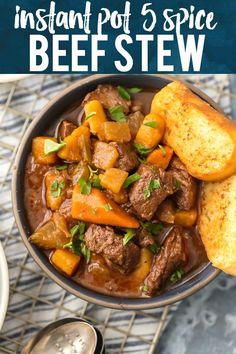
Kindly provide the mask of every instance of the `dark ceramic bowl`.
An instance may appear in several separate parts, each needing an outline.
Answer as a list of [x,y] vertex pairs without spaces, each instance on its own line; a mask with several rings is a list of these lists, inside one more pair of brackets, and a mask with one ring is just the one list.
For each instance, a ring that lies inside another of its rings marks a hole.
[[[24,174],[27,157],[31,150],[32,137],[43,135],[50,125],[52,123],[57,120],[61,113],[73,104],[83,98],[86,93],[95,89],[98,84],[105,83],[109,83],[119,85],[140,86],[150,88],[161,89],[174,79],[165,75],[94,75],[80,80],[66,89],[49,102],[33,121],[25,135],[20,145],[15,162],[13,173],[13,182],[12,189],[13,207],[16,220],[22,238],[29,252],[37,263],[50,278],[67,291],[78,297],[90,302],[108,307],[120,309],[147,309],[159,307],[177,302],[193,294],[213,280],[219,274],[219,270],[216,269],[209,263],[199,270],[196,274],[163,293],[152,298],[124,298],[106,295],[101,294],[83,287],[76,283],[71,279],[58,272],[50,263],[42,251],[28,241],[30,230],[26,215],[26,211],[24,205]],[[194,87],[188,85],[190,89],[210,104],[216,109],[220,111],[220,109],[210,98]]]

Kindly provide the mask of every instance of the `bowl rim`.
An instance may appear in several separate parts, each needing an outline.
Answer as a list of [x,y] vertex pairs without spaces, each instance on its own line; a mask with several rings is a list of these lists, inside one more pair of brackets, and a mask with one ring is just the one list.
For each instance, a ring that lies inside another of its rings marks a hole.
[[[37,124],[44,116],[47,111],[51,108],[64,96],[72,92],[79,87],[107,77],[108,78],[125,76],[121,74],[95,74],[84,78],[80,78],[73,84],[61,91],[42,108],[31,123],[24,135],[18,148],[13,167],[12,189],[11,191],[12,197],[13,211],[17,226],[24,244],[32,257],[37,264],[46,274],[54,282],[68,292],[81,299],[94,304],[114,309],[127,310],[141,310],[157,308],[175,303],[193,294],[204,287],[218,276],[221,272],[220,270],[213,267],[209,261],[204,268],[200,270],[198,274],[202,272],[207,268],[211,267],[211,273],[192,286],[190,288],[173,295],[166,299],[158,300],[158,297],[142,298],[122,298],[110,295],[101,294],[91,289],[86,288],[75,282],[77,289],[67,283],[62,277],[58,271],[55,275],[40,258],[37,253],[33,245],[29,242],[21,220],[20,214],[17,207],[18,203],[17,190],[17,178],[18,172],[21,168],[21,159],[23,155],[25,143]],[[177,80],[181,81],[200,97],[205,100],[218,111],[223,113],[223,111],[210,97],[194,86],[186,82],[181,78],[170,75],[160,74],[142,74],[142,76],[149,76],[171,81]],[[136,75],[128,75],[131,76],[138,76]]]

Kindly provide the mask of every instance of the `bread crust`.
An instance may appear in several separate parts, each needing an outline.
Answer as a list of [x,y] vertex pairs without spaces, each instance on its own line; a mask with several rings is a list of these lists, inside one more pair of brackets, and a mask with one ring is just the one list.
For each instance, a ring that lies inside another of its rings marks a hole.
[[155,95],[152,102],[151,111],[158,113],[165,118],[166,124],[166,128],[164,140],[175,152],[186,166],[191,175],[203,181],[215,181],[223,179],[235,173],[236,171],[236,124],[230,120],[196,95],[186,86],[182,82],[174,81],[165,87]]
[[217,182],[204,182],[202,186],[200,205],[200,213],[198,223],[200,234],[207,253],[207,256],[214,266],[222,270],[227,273],[236,276],[236,174],[224,180]]

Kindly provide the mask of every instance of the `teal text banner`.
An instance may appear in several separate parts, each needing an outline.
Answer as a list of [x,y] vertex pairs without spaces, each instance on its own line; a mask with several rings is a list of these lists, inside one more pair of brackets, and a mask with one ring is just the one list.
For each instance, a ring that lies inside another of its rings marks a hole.
[[126,1],[94,0],[89,1],[81,0],[50,1],[46,0],[33,1],[29,0],[7,1],[0,0],[0,73],[80,73],[84,74],[99,73],[236,73],[236,0],[191,0],[170,0],[141,1],[135,0]]

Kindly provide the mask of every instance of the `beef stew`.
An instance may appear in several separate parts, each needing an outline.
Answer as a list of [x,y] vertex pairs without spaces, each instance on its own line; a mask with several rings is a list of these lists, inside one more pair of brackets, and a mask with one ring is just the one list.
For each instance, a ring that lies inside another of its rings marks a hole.
[[200,182],[191,176],[170,147],[164,145],[163,136],[165,123],[160,116],[149,113],[151,101],[155,93],[151,90],[130,89],[108,85],[101,85],[94,91],[89,93],[82,102],[68,112],[63,113],[58,124],[54,128],[54,134],[46,132],[44,137],[34,137],[32,145],[32,153],[28,158],[25,176],[25,204],[29,222],[33,233],[29,240],[42,249],[55,267],[78,283],[96,291],[117,296],[132,297],[153,296],[185,278],[208,262],[198,231],[196,223],[197,218]]

